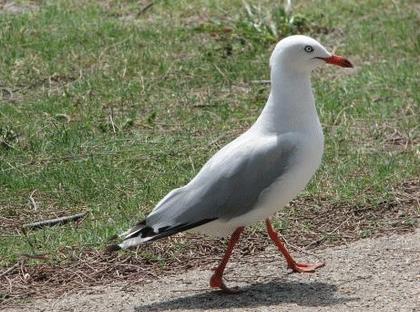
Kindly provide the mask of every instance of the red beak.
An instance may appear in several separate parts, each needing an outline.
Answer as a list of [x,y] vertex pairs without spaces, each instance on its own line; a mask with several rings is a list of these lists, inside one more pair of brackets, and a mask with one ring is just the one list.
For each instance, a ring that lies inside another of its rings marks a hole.
[[331,56],[326,58],[322,58],[326,63],[330,64],[339,65],[337,66],[352,68],[353,66],[351,62],[342,56],[333,55]]

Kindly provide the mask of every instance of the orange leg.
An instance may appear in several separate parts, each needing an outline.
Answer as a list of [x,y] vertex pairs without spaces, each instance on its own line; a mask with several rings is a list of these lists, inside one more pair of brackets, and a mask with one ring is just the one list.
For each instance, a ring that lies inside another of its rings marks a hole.
[[315,272],[316,269],[324,266],[326,263],[313,264],[297,263],[290,254],[284,245],[282,240],[279,237],[277,233],[273,228],[270,219],[266,219],[266,223],[267,231],[270,237],[278,248],[278,249],[284,256],[287,262],[288,268],[292,269],[294,273],[295,272]]
[[226,286],[223,281],[223,275],[225,268],[232,253],[233,249],[235,245],[238,241],[241,235],[244,230],[244,227],[238,227],[233,233],[228,243],[228,246],[223,258],[218,266],[215,270],[215,272],[212,276],[210,280],[210,286],[214,288],[220,288],[223,292],[228,293],[235,293],[239,291],[231,289]]

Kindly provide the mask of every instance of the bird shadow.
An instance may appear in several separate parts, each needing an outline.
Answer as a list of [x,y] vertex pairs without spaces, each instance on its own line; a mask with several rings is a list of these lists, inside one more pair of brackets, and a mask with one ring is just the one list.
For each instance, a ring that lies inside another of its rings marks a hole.
[[172,299],[166,301],[137,306],[134,309],[135,312],[146,311],[159,311],[199,309],[205,310],[210,309],[247,308],[255,308],[261,306],[272,306],[284,303],[294,303],[301,306],[309,306],[316,307],[342,304],[346,302],[358,300],[360,298],[336,297],[337,287],[338,286],[320,282],[309,282],[303,283],[292,281],[281,281],[278,280],[265,283],[260,283],[254,284],[241,288],[241,292],[237,294],[226,294],[216,291],[209,291],[192,295],[190,296]]

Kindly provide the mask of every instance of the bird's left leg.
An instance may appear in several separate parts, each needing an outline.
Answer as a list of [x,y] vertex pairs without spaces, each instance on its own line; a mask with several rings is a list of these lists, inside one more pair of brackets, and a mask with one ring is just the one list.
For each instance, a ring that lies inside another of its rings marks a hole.
[[270,219],[266,219],[266,223],[267,231],[270,237],[278,248],[278,249],[284,256],[287,262],[289,268],[293,270],[293,272],[311,272],[309,273],[315,272],[316,269],[324,266],[326,263],[313,264],[301,263],[297,263],[290,254],[284,245],[282,240],[279,237],[277,233],[273,228]]
[[228,246],[223,258],[220,263],[218,267],[216,268],[214,273],[210,280],[210,286],[214,288],[220,288],[223,292],[228,293],[237,293],[237,290],[231,289],[226,286],[223,281],[223,275],[225,268],[232,253],[234,247],[238,241],[241,235],[244,230],[244,227],[238,227],[233,233],[228,243]]

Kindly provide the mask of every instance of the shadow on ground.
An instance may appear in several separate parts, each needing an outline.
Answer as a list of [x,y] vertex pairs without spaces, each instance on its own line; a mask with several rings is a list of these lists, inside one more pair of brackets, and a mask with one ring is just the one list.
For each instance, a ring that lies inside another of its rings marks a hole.
[[341,298],[336,296],[337,286],[319,282],[311,282],[301,283],[290,281],[277,281],[279,280],[266,283],[260,283],[241,288],[242,292],[238,294],[229,295],[220,293],[213,291],[201,293],[186,297],[178,298],[162,302],[135,307],[134,311],[138,312],[149,311],[165,311],[183,309],[187,310],[192,309],[208,309],[249,308],[263,306],[271,306],[283,303],[294,303],[301,306],[327,306],[331,305],[342,304],[346,302],[358,300],[358,298]]

